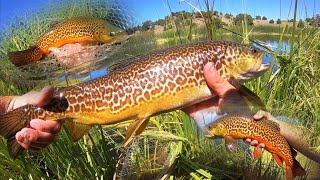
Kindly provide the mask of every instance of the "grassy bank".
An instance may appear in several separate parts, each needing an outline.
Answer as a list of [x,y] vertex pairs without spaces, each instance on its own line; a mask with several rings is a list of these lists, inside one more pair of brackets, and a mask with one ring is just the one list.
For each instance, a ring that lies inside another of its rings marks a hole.
[[[138,33],[133,36],[120,52],[113,56],[114,60],[146,53],[146,52],[179,44],[208,39],[214,39],[231,40],[239,42],[248,42],[247,38],[263,40],[271,38],[281,44],[285,41],[289,44],[290,48],[287,53],[279,54],[280,45],[274,53],[270,52],[274,59],[270,61],[279,68],[274,72],[270,71],[264,76],[245,85],[260,96],[267,105],[267,109],[274,115],[282,115],[294,119],[294,123],[308,127],[313,133],[313,139],[320,139],[320,91],[319,75],[320,63],[320,31],[311,28],[299,29],[283,27],[256,26],[252,27],[244,25],[242,27],[231,27],[230,30],[239,33],[242,37],[233,34],[222,29],[218,29],[213,25],[200,27],[188,26],[158,34],[151,31]],[[278,168],[272,160],[270,163],[270,157],[266,156],[254,162],[246,144],[241,143],[238,152],[229,155],[226,151],[223,143],[218,144],[214,141],[205,138],[194,122],[184,113],[177,111],[160,115],[151,119],[147,129],[152,132],[152,139],[162,139],[156,134],[166,132],[171,134],[169,140],[157,142],[152,148],[171,147],[172,151],[159,157],[163,159],[172,159],[175,161],[166,163],[174,166],[168,170],[168,177],[179,179],[238,179],[242,178],[253,179],[275,179],[283,175],[283,169]],[[127,150],[122,149],[122,142],[128,123],[109,126],[98,126],[92,129],[88,135],[76,143],[72,143],[67,133],[63,131],[55,142],[46,149],[37,154],[33,153],[25,153],[15,161],[8,156],[5,139],[0,138],[0,172],[4,178],[23,179],[77,179],[111,179],[120,153]],[[84,1],[74,1],[47,9],[41,10],[36,17],[22,20],[23,24],[11,26],[12,32],[6,35],[0,43],[0,60],[4,66],[12,67],[5,56],[8,51],[24,49],[51,25],[52,19],[57,20],[68,17],[85,16],[92,16],[106,18],[110,5],[90,4]],[[28,85],[22,85],[21,77],[13,76],[14,72],[2,70],[0,78],[0,95],[17,94],[25,93],[34,87],[38,82],[28,81]],[[148,159],[143,159],[147,162],[149,170],[154,159],[147,155]],[[121,167],[123,171],[132,172],[133,165]],[[146,150],[144,146],[139,145],[145,154],[155,150]],[[149,135],[142,136],[144,141],[148,140]],[[135,159],[131,158],[127,162],[134,163]],[[308,161],[304,160],[303,165],[308,165]],[[262,33],[271,35],[260,37]],[[153,158],[157,158],[157,155],[151,153]],[[17,20],[14,24],[20,24]],[[272,35],[277,32],[277,36]],[[104,1],[95,1],[99,3]]]

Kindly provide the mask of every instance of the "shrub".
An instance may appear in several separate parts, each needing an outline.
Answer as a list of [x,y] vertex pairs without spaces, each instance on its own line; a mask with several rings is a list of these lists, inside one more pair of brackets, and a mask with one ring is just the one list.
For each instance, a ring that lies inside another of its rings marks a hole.
[[246,19],[248,25],[253,25],[253,17],[252,19],[251,15],[247,14],[241,14],[243,13],[239,14],[238,14],[235,19],[234,21],[235,25],[241,26],[240,25],[242,24],[242,20],[243,21]]
[[279,19],[277,19],[277,24],[281,24],[281,20]]
[[274,20],[272,18],[269,22],[270,24],[274,24]]
[[300,18],[300,20],[297,25],[298,28],[304,28],[304,24],[302,20]]

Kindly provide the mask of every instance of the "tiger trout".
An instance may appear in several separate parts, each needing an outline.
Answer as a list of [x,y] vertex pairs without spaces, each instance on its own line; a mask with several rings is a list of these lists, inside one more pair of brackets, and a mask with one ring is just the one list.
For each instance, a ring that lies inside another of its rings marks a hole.
[[64,44],[93,42],[107,43],[125,39],[128,36],[126,32],[122,31],[118,28],[110,24],[106,21],[98,18],[88,17],[77,17],[64,20],[54,25],[32,45],[31,44],[30,48],[22,51],[10,52],[8,54],[9,60],[16,66],[20,66],[35,63],[39,60],[47,56],[51,52],[50,48],[57,48],[63,46]]
[[[230,152],[236,149],[237,143],[235,139],[246,139],[248,138],[257,140],[260,143],[265,143],[265,149],[271,153],[276,163],[279,167],[283,167],[283,162],[285,162],[286,168],[286,179],[290,180],[297,176],[301,176],[305,175],[305,170],[301,166],[299,162],[295,159],[296,151],[292,148],[284,137],[280,135],[280,128],[278,124],[270,120],[264,119],[257,121],[253,119],[253,116],[239,115],[227,115],[220,118],[216,121],[204,126],[209,138],[213,138],[224,137],[225,141],[225,146],[228,152]],[[261,149],[255,146],[253,154],[255,160],[261,157]]]
[[197,103],[216,96],[210,89],[207,84],[203,75],[203,69],[205,64],[209,62],[213,62],[221,77],[226,78],[230,77],[240,81],[247,81],[256,78],[268,70],[269,65],[262,63],[264,52],[252,46],[226,41],[207,41],[182,45],[157,51],[130,59],[125,65],[119,65],[120,68],[114,67],[112,72],[103,77],[75,85],[56,89],[54,97],[45,107],[36,107],[32,105],[27,105],[13,110],[5,114],[0,115],[0,134],[8,139],[8,147],[11,157],[15,158],[21,153],[23,149],[15,140],[15,134],[23,128],[28,127],[31,119],[58,120],[63,121],[71,136],[74,141],[79,140],[94,125],[98,124],[103,125],[112,124],[132,119],[137,120],[129,126],[124,144],[127,145],[131,140],[133,136],[141,133],[145,128],[150,117],[160,113],[178,109]]

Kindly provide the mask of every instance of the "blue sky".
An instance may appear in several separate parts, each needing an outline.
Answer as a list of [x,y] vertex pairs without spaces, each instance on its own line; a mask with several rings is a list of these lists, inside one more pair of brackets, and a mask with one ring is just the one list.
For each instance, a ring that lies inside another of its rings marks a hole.
[[[292,2],[291,18],[292,18],[293,6],[293,0],[215,0],[214,10],[225,13],[230,13],[235,15],[241,13],[247,13],[253,16],[253,17],[257,15],[265,16],[269,19],[286,19]],[[191,11],[192,9],[189,5],[179,0],[122,0],[134,9],[135,18],[137,22],[142,22],[148,20],[154,21],[169,14],[169,5],[173,12],[182,10]],[[12,16],[26,15],[24,12],[31,11],[36,11],[40,7],[45,7],[49,3],[55,1],[53,0],[4,0],[0,0],[0,27],[4,26]],[[298,19],[305,19],[306,17],[311,17],[315,14],[320,14],[320,0],[299,0],[298,11]],[[185,0],[195,5],[197,1],[203,2],[203,0]],[[196,6],[204,9],[204,5],[201,4]]]

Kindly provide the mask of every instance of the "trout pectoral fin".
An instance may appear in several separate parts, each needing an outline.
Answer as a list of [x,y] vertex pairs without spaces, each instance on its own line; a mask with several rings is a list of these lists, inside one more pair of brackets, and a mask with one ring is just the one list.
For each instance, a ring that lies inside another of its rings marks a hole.
[[244,98],[249,102],[263,110],[267,110],[266,109],[265,103],[261,100],[262,99],[253,92],[249,89],[243,85],[236,81],[231,81],[230,83],[235,87],[237,88],[239,92],[242,96]]
[[130,125],[127,132],[126,137],[124,141],[124,146],[128,146],[131,142],[133,138],[134,135],[138,135],[141,134],[146,127],[149,120],[149,118],[144,118],[146,119],[141,119],[136,121]]
[[282,167],[283,165],[283,161],[278,155],[273,153],[272,155],[276,163],[279,167]]
[[64,125],[69,133],[73,141],[75,142],[81,139],[92,127],[92,125],[89,125],[75,122],[71,120],[65,120],[64,123]]
[[230,153],[234,151],[235,149],[236,151],[237,145],[237,141],[231,136],[225,136],[225,146],[227,150],[228,153]]
[[253,155],[254,159],[255,160],[259,159],[261,157],[262,153],[262,152],[261,148],[257,147],[254,147]]

